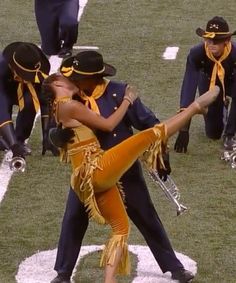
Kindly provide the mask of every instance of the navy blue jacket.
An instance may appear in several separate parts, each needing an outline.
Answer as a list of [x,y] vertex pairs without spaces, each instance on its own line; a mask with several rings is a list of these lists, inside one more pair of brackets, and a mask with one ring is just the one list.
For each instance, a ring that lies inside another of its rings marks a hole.
[[[97,131],[96,134],[100,142],[103,149],[107,149],[119,143],[133,134],[132,127],[139,130],[143,130],[153,126],[160,122],[156,117],[153,112],[149,109],[141,102],[139,97],[134,103],[128,110],[124,118],[112,132],[107,132]],[[99,98],[96,101],[98,105],[101,115],[105,117],[109,117],[120,105],[123,99],[125,92],[126,84],[120,82],[110,81],[106,89],[104,94]]]
[[[97,131],[96,135],[103,149],[107,149],[119,143],[125,139],[133,135],[133,131],[132,127],[138,130],[143,130],[153,126],[160,122],[156,117],[153,112],[149,109],[141,102],[139,97],[134,103],[128,110],[125,116],[115,129],[111,132],[107,132]],[[106,89],[104,94],[96,100],[100,111],[101,116],[107,117],[111,115],[117,108],[121,103],[123,99],[125,92],[126,84],[120,82],[110,81]],[[142,174],[140,166],[137,161],[124,175],[122,179],[126,177],[131,174],[135,174],[135,178],[141,178]]]
[[[191,48],[188,57],[187,56],[186,68],[181,90],[180,103],[180,108],[184,108],[191,104],[194,101],[196,93],[198,87],[200,95],[209,90],[211,76],[214,65],[214,62],[207,57],[204,46],[204,42]],[[232,42],[232,49],[229,56],[221,63],[225,70],[225,82],[224,80],[225,88],[225,92],[226,96],[236,96],[236,44]],[[216,84],[222,89],[221,83],[217,77]],[[222,90],[221,93],[222,96]]]

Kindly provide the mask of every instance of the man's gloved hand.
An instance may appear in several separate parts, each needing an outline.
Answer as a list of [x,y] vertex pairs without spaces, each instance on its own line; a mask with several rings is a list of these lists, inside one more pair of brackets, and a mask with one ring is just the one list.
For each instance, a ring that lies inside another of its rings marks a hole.
[[183,153],[182,152],[186,153],[187,151],[187,149],[189,141],[189,131],[179,131],[179,133],[174,146],[174,150],[179,153]]
[[59,126],[55,128],[51,128],[49,131],[49,139],[52,144],[56,147],[61,147],[61,148],[65,146],[65,144],[71,141],[73,141],[72,140],[74,136],[74,132],[72,129],[68,128],[64,128],[63,130],[61,125],[59,125]]
[[169,158],[169,153],[167,152],[168,153],[164,153],[163,156],[162,156],[165,167],[165,169],[160,167],[160,165],[158,161],[156,168],[157,168],[157,171],[161,180],[165,181],[167,180],[167,176],[170,175],[171,171],[170,163]]
[[20,144],[15,144],[10,147],[10,148],[13,154],[12,158],[13,157],[21,157],[25,159],[25,154],[26,156],[24,146]]

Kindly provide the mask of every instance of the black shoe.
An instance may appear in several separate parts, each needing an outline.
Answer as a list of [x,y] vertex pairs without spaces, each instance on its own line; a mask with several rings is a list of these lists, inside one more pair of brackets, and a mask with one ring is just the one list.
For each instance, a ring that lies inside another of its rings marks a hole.
[[71,283],[70,278],[70,277],[62,275],[58,274],[60,275],[58,275],[49,283]]
[[194,274],[191,272],[185,269],[179,269],[177,270],[172,272],[172,279],[177,280],[181,283],[184,283],[191,282],[194,277]]
[[236,149],[236,140],[234,136],[225,136],[223,139],[223,145],[225,150],[229,150],[230,151]]
[[66,58],[72,56],[72,49],[67,47],[62,47],[60,51],[58,53],[58,57],[61,58]]

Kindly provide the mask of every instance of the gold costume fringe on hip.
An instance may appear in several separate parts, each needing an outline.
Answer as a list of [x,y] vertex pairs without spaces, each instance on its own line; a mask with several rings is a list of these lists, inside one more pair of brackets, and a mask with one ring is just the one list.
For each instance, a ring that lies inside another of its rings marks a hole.
[[[95,169],[101,169],[98,165],[98,161],[103,151],[99,149],[96,143],[92,143],[90,144],[68,150],[68,154],[71,160],[73,168],[73,172],[71,176],[71,185],[72,187],[79,197],[79,198],[84,204],[88,213],[88,217],[94,220],[100,224],[105,224],[106,222],[99,209],[96,200],[94,192],[94,188],[92,183],[93,173]],[[76,161],[76,156],[81,152],[83,152],[83,159],[82,163],[78,166],[73,163],[73,155]]]
[[121,260],[117,268],[116,273],[122,275],[126,275],[130,274],[130,261],[127,242],[128,235],[113,235],[110,239],[106,244],[104,250],[103,250],[100,262],[100,267],[104,267],[107,265],[114,265],[115,257],[116,259],[117,248],[121,248],[122,255]]

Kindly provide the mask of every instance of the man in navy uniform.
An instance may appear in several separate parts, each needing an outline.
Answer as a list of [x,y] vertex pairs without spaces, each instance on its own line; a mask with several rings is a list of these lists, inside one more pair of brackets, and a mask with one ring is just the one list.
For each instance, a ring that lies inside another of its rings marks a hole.
[[[40,49],[34,44],[26,42],[14,42],[6,46],[0,56],[0,133],[1,149],[11,149],[14,156],[24,157],[32,152],[25,142],[29,137],[31,133],[37,111],[41,110],[43,137],[43,146],[42,153],[44,154],[47,149],[57,152],[57,149],[48,144],[48,119],[49,119],[47,103],[42,100],[40,96],[41,92],[41,82],[48,76],[50,69],[50,64],[47,58]],[[12,119],[13,105],[18,105],[19,109],[16,120],[16,126],[14,127]]]
[[74,43],[76,43],[78,35],[78,20],[79,4],[79,0],[35,0],[35,11],[36,19],[41,38],[41,47],[43,51],[46,55],[57,55],[60,57],[64,57],[72,55],[72,50]]
[[[236,129],[236,46],[231,40],[231,36],[236,34],[236,32],[231,33],[227,22],[221,17],[217,16],[208,21],[205,31],[199,27],[196,31],[197,35],[203,38],[204,42],[192,47],[187,58],[186,68],[181,90],[180,103],[180,111],[189,105],[194,101],[197,89],[198,88],[200,95],[215,85],[220,86],[221,92],[216,101],[209,106],[208,113],[204,116],[205,124],[205,131],[207,136],[211,139],[220,139],[223,133],[224,148],[230,150],[236,145],[236,141],[234,137]],[[190,121],[185,127],[181,129],[175,143],[175,147],[176,152],[186,152],[189,141],[189,133]]]
[[[179,280],[180,283],[188,282],[195,276],[189,271],[185,270],[182,264],[176,257],[164,228],[152,202],[143,175],[140,163],[137,160],[134,165],[124,175],[121,180],[125,196],[125,203],[129,217],[141,232],[161,269],[164,272],[171,271],[173,279]],[[122,101],[127,84],[110,80],[103,77],[115,75],[116,69],[111,65],[104,63],[102,55],[95,51],[85,51],[79,53],[75,56],[66,59],[62,64],[60,69],[62,74],[75,83],[85,94],[83,100],[85,104],[105,117],[109,116],[115,111]],[[84,235],[88,225],[88,217],[84,207],[72,189],[70,188],[66,209],[63,220],[55,267],[59,275],[50,283],[68,283],[76,263]],[[150,127],[160,122],[153,113],[138,98],[130,108],[123,120],[111,133],[107,132],[97,131],[97,136],[103,149],[105,150],[119,143],[133,134],[132,126],[140,131]],[[53,143],[63,147],[63,141],[70,139],[69,131],[65,132],[56,130],[50,133]],[[160,177],[165,179],[170,172],[169,159],[165,159],[166,170],[159,170]],[[104,65],[109,72],[104,75]]]

